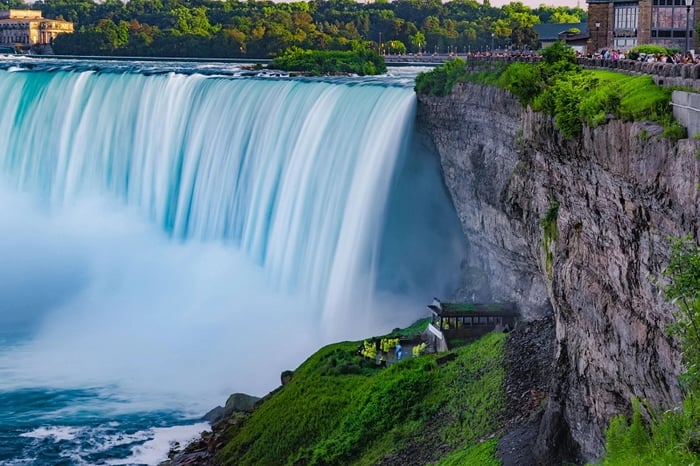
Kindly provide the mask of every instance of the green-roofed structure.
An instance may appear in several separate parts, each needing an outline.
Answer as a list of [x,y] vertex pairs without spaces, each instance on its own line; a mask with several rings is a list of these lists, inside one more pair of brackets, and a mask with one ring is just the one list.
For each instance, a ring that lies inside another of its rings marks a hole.
[[444,303],[435,298],[428,308],[432,314],[432,321],[427,329],[436,337],[435,346],[437,351],[443,351],[447,349],[447,341],[454,339],[474,339],[492,331],[507,331],[515,327],[520,317],[515,304],[511,303]]

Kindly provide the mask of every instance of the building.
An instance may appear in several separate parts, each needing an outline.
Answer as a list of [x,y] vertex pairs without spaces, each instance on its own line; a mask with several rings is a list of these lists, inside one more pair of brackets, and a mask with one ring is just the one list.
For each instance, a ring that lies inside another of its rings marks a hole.
[[438,352],[448,350],[448,340],[471,340],[482,336],[492,331],[512,330],[520,319],[514,303],[444,303],[434,297],[433,303],[427,306],[432,314],[431,322],[428,326],[428,331],[435,337],[432,343]]
[[534,25],[534,29],[538,34],[539,41],[542,48],[549,46],[558,40],[562,40],[577,51],[584,52],[589,38],[588,23],[543,23]]
[[43,18],[41,11],[35,10],[27,10],[12,9],[8,10],[0,10],[0,45],[11,45],[20,44],[22,47],[27,48],[33,45],[50,45],[55,37],[62,33],[72,33],[74,29],[73,23],[68,21],[49,19]]
[[616,49],[625,50],[640,44],[655,44],[684,51],[698,48],[698,44],[695,29],[698,12],[698,3],[691,0],[588,0],[588,26],[590,31],[589,52],[605,49]]

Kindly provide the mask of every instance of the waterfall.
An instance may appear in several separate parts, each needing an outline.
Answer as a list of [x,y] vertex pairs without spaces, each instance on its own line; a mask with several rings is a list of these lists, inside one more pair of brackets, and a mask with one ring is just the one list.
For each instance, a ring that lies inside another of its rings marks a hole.
[[[0,254],[13,259],[0,266],[0,294],[11,297],[0,305],[0,324],[23,322],[33,333],[20,351],[0,357],[0,368],[29,386],[47,378],[92,384],[121,383],[127,378],[152,377],[151,387],[189,369],[195,377],[210,377],[222,368],[236,374],[223,377],[227,390],[268,387],[279,372],[324,341],[337,337],[358,337],[369,331],[378,331],[399,314],[401,325],[421,314],[397,289],[381,289],[392,275],[441,277],[441,273],[427,268],[454,271],[462,253],[455,222],[423,236],[424,223],[417,217],[392,226],[391,198],[420,185],[406,171],[426,162],[426,154],[416,154],[413,133],[416,99],[410,87],[372,83],[290,79],[240,78],[193,74],[147,74],[82,71],[1,71],[0,90],[4,105],[0,118],[1,215],[7,220],[0,228]],[[269,348],[265,369],[209,364],[200,374],[198,346],[219,358],[232,358],[261,344]],[[420,191],[413,196],[415,214],[435,209],[435,193]],[[66,359],[81,364],[81,371],[66,371]],[[260,383],[242,382],[270,370]],[[425,287],[450,285],[443,276]],[[404,238],[411,237],[412,250],[402,249]],[[184,362],[185,367],[162,368]],[[121,375],[112,381],[110,370]],[[34,295],[50,293],[45,300]]]

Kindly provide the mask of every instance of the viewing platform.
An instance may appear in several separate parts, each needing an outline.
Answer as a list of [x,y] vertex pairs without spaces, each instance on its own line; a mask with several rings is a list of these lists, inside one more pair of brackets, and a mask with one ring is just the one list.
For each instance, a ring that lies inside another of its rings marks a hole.
[[435,347],[438,352],[449,350],[449,340],[473,340],[493,331],[509,331],[514,328],[521,317],[514,303],[444,303],[435,298],[428,308],[432,314],[432,320],[427,329],[435,338]]

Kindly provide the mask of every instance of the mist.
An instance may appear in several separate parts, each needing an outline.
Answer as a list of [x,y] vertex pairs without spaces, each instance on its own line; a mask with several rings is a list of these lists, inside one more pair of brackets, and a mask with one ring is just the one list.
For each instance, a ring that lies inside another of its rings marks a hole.
[[361,338],[409,323],[422,314],[424,304],[411,293],[403,295],[380,290],[372,299],[373,309],[360,308],[367,302],[349,302],[341,312],[354,312],[358,318],[343,319],[342,328],[322,328],[322,305],[312,296],[274,289],[266,271],[228,243],[174,240],[135,210],[105,199],[86,199],[69,206],[49,208],[34,197],[0,186],[0,290],[0,327],[6,333],[20,333],[24,336],[15,346],[0,353],[1,390],[34,387],[107,387],[116,395],[129,399],[135,409],[181,408],[201,412],[223,401],[233,391],[262,395],[278,386],[281,371],[294,368],[319,347],[338,338]]

